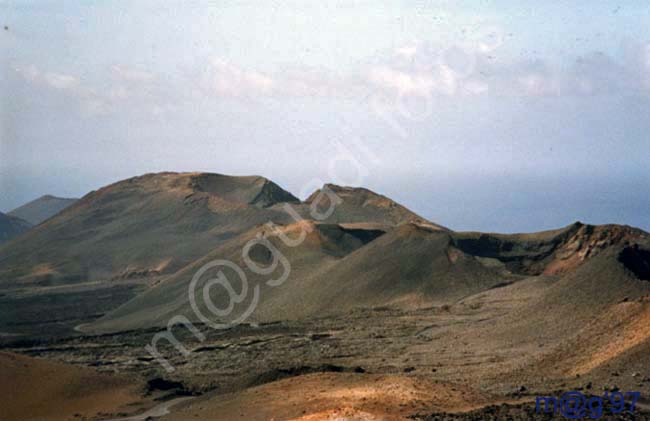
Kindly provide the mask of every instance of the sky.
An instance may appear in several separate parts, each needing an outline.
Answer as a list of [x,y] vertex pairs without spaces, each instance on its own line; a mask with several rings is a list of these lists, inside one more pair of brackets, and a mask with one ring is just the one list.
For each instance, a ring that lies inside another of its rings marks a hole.
[[427,218],[456,230],[523,232],[557,228],[578,220],[590,223],[622,223],[650,230],[650,7],[646,1],[511,1],[226,1],[0,1],[0,211],[8,211],[45,193],[76,198],[107,184],[139,174],[161,171],[204,171],[238,175],[261,174],[303,198],[326,182],[364,186],[394,199]]

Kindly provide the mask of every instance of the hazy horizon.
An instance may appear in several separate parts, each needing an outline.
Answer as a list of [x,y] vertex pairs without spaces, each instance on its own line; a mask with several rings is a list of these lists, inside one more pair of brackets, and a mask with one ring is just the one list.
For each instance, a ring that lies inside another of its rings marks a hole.
[[[650,199],[643,189],[650,184],[650,10],[645,2],[555,2],[548,4],[508,1],[474,2],[288,2],[154,3],[3,1],[0,40],[0,211],[8,211],[42,195],[76,197],[120,179],[157,171],[204,171],[236,175],[261,174],[304,199],[303,190],[313,190],[312,180],[362,186],[388,196],[430,220],[457,230],[524,232],[561,227],[574,221],[627,224],[650,230]],[[331,167],[342,145],[365,171],[359,183],[340,183],[356,179],[353,168],[336,167],[342,180],[332,180]]]

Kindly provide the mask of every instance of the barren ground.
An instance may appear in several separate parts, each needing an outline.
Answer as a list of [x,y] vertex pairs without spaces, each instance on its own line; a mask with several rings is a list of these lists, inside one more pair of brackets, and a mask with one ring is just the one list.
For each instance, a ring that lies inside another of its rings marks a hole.
[[[409,311],[386,308],[362,309],[344,315],[304,320],[239,326],[226,330],[214,330],[201,325],[206,341],[199,341],[181,326],[174,330],[175,336],[192,352],[185,357],[161,340],[160,352],[176,367],[173,373],[166,373],[144,349],[158,330],[150,329],[95,336],[75,336],[31,342],[15,338],[5,344],[14,352],[94,369],[99,373],[127,373],[143,387],[128,397],[135,401],[149,401],[148,405],[96,415],[96,419],[115,418],[119,413],[133,415],[152,405],[143,385],[150,379],[165,379],[154,384],[152,393],[168,398],[190,394],[198,398],[177,404],[164,419],[176,420],[197,419],[388,419],[426,418],[440,413],[484,411],[463,416],[477,419],[501,411],[514,414],[512,419],[527,419],[527,407],[514,404],[533,401],[535,396],[556,394],[575,389],[596,395],[618,386],[623,391],[640,391],[643,397],[650,395],[650,372],[647,364],[648,346],[638,337],[646,332],[633,328],[646,319],[649,304],[643,301],[616,305],[600,320],[594,320],[591,329],[600,332],[609,323],[620,329],[620,334],[602,337],[619,338],[615,341],[602,339],[602,346],[594,348],[589,326],[575,333],[559,327],[557,335],[541,335],[537,342],[528,336],[517,337],[520,326],[517,314],[556,280],[552,277],[536,277],[469,297],[452,305]],[[516,405],[512,407],[480,408],[503,403]],[[591,345],[582,352],[579,344],[586,341]],[[577,368],[578,374],[565,369],[562,364]],[[588,370],[580,370],[581,364],[588,364]]]

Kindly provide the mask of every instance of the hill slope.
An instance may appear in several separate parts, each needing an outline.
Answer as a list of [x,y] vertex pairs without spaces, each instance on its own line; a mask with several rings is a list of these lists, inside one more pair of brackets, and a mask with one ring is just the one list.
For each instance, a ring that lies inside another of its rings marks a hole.
[[17,217],[11,216],[0,212],[0,244],[8,241],[24,233],[29,230],[32,226],[30,223]]
[[90,368],[84,368],[0,351],[0,370],[3,374],[3,379],[0,383],[0,405],[3,419],[42,420],[66,420],[82,417],[92,417],[101,412],[106,413],[118,412],[138,402],[141,386],[125,377],[98,373]]
[[454,233],[454,242],[457,247],[468,253],[488,259],[499,261],[511,272],[527,275],[554,275],[569,272],[578,267],[583,262],[614,246],[624,246],[650,237],[650,235],[639,229],[627,226],[615,225],[587,225],[577,222],[569,226],[555,230],[526,234],[498,234],[467,232],[463,233]]
[[310,208],[325,213],[331,205],[332,198],[337,201],[334,210],[327,222],[334,223],[353,222],[364,223],[380,221],[389,225],[397,225],[408,222],[415,222],[428,225],[433,228],[441,230],[447,230],[446,228],[429,221],[389,198],[364,188],[345,187],[332,184],[325,184],[322,188],[311,194],[305,201]]
[[160,173],[141,176],[119,182],[90,193],[54,217],[36,227],[12,246],[0,248],[0,280],[14,282],[74,282],[86,280],[142,277],[174,272],[204,254],[208,250],[253,225],[276,219],[290,219],[280,208],[272,210],[272,205],[285,201],[299,202],[292,195],[263,177],[232,177],[215,174],[189,173]]
[[[255,226],[269,222],[284,224],[295,222],[295,214],[311,220],[315,207],[312,202],[302,203],[294,196],[266,178],[256,176],[240,177],[203,173],[161,173],[145,175],[118,182],[88,194],[68,208],[36,227],[18,242],[0,249],[0,282],[11,283],[37,282],[42,284],[65,283],[97,280],[151,277],[173,273],[232,238]],[[356,194],[342,194],[344,200],[325,222],[359,222],[388,227],[416,218],[423,220],[396,203],[384,197],[363,189],[363,200],[359,201]],[[294,208],[294,216],[284,208],[288,203]]]
[[33,225],[37,225],[57,214],[66,208],[74,204],[79,199],[73,198],[62,198],[49,195],[44,195],[15,209],[7,214],[13,216],[23,219]]
[[[264,228],[256,228],[226,243],[88,327],[89,331],[112,331],[163,325],[173,316],[180,314],[197,319],[188,298],[190,282],[203,267],[218,259],[229,260],[244,269],[249,288],[260,285],[260,298],[249,320],[266,321],[312,317],[345,312],[361,307],[395,306],[404,309],[426,308],[436,305],[451,304],[466,297],[523,279],[532,271],[547,276],[562,276],[558,285],[578,286],[585,282],[607,285],[618,282],[612,271],[611,279],[600,279],[607,272],[601,269],[590,277],[582,275],[607,257],[606,264],[625,272],[629,270],[613,256],[617,250],[627,250],[631,241],[644,241],[646,234],[642,231],[620,226],[592,226],[576,224],[561,230],[525,235],[499,235],[448,232],[433,228],[428,224],[408,223],[369,235],[363,235],[363,229],[346,233],[346,224],[320,224],[308,223],[313,230],[299,246],[289,248],[274,234],[264,234],[286,260],[286,267],[290,267],[288,278],[281,286],[267,287],[266,280],[277,278],[285,272],[279,263],[272,274],[260,275],[248,269],[242,253],[246,243],[263,232]],[[237,292],[241,287],[237,275],[229,269],[220,266],[203,274],[194,290],[200,313],[210,314],[202,300],[201,283],[222,270]],[[535,309],[536,314],[545,314],[540,307],[553,308],[553,302],[564,303],[570,296],[565,288],[555,296],[552,287],[544,296],[554,296]],[[255,253],[251,250],[251,258],[263,268],[272,265],[275,256],[265,246]],[[209,301],[218,308],[228,308],[228,296],[223,292],[210,291]],[[237,319],[254,299],[249,293],[245,302],[222,323]],[[284,228],[289,237],[295,237],[303,227],[295,223]],[[485,235],[492,239],[486,243],[495,245],[495,238],[508,245],[498,248],[485,246]],[[614,296],[626,293],[622,283],[620,290]],[[592,305],[600,300],[594,295]],[[479,246],[473,243],[478,238]]]
[[[260,235],[265,228],[256,228],[228,242],[86,328],[89,331],[111,331],[163,325],[172,317],[179,314],[196,319],[188,297],[190,284],[195,275],[212,262],[223,259],[233,262],[243,269],[250,289],[260,285],[259,300],[249,320],[266,321],[311,317],[348,311],[361,307],[396,305],[403,308],[418,308],[455,300],[497,285],[509,276],[496,269],[487,267],[474,258],[453,247],[452,240],[448,232],[410,223],[384,231],[360,228],[350,229],[346,225],[305,222],[283,227],[284,234],[295,239],[307,224],[311,230],[302,244],[292,247],[283,243],[276,233],[266,233],[266,238],[279,251],[271,253],[267,247],[251,248],[250,257],[260,267],[269,267],[280,253],[285,260],[271,274],[263,275],[249,269],[241,254],[246,243]],[[236,273],[230,269],[219,266],[204,272],[194,289],[197,305],[202,314],[210,314],[202,294],[204,282],[222,270],[237,292],[241,290],[241,283]],[[218,308],[227,308],[228,294],[210,290],[210,303]],[[238,318],[254,299],[251,292],[228,318],[224,318],[223,324]],[[267,286],[267,280],[281,278],[285,272],[288,276],[280,286]]]

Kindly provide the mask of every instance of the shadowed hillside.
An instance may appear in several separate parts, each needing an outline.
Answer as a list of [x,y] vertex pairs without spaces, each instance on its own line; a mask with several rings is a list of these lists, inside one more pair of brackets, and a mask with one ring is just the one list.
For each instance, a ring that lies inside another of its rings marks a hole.
[[629,245],[641,239],[650,238],[648,234],[639,229],[627,226],[611,225],[593,226],[577,222],[562,229],[526,234],[455,233],[454,237],[456,246],[470,254],[501,262],[510,272],[528,275],[551,274],[559,274],[573,270],[586,260],[615,245]]
[[17,217],[8,215],[0,212],[0,244],[8,241],[28,231],[32,226],[30,223],[24,220]]

